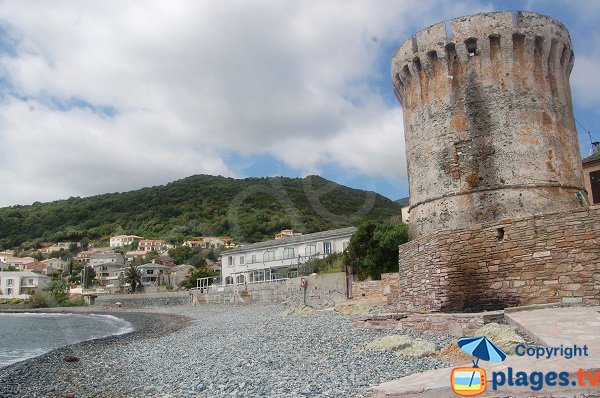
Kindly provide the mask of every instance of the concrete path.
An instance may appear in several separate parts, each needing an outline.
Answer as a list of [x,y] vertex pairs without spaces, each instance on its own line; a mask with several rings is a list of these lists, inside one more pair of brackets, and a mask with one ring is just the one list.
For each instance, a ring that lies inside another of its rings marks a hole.
[[[600,380],[596,387],[591,387],[585,376],[582,376],[586,386],[572,386],[579,378],[577,373],[580,368],[586,371],[600,371],[600,307],[568,307],[566,308],[550,308],[506,313],[507,321],[528,334],[533,340],[546,347],[571,347],[575,344],[580,347],[587,346],[588,356],[580,356],[567,359],[563,356],[539,359],[528,356],[511,356],[501,363],[496,364],[481,361],[486,372],[488,383],[487,391],[479,397],[566,397],[589,396],[600,397]],[[452,368],[443,368],[415,374],[374,387],[374,397],[380,398],[405,397],[456,397],[450,386],[450,377]],[[502,371],[506,376],[508,367],[513,368],[513,375],[520,371],[525,371],[531,378],[531,372],[541,372],[545,375],[549,372],[568,372],[571,385],[564,387],[546,385],[540,391],[534,391],[529,386],[521,387],[504,385],[499,387],[494,391],[491,384],[493,372]]]

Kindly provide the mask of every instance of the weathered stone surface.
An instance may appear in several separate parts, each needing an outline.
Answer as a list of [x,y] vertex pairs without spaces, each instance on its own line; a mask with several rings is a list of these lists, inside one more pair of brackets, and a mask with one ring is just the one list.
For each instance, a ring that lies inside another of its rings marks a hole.
[[[585,249],[575,249],[591,235],[597,236],[593,241],[600,242],[600,205],[578,210],[516,219],[512,223],[504,224],[504,240],[500,242],[497,238],[498,223],[494,222],[482,224],[480,229],[465,228],[456,230],[443,230],[431,235],[418,238],[400,246],[399,253],[400,270],[395,305],[402,310],[415,311],[441,310],[446,311],[468,311],[491,310],[534,304],[557,303],[573,298],[581,298],[580,302],[587,304],[600,304],[600,290],[596,287],[600,279],[600,245],[585,246]],[[492,259],[498,254],[504,254],[496,269],[479,265]],[[534,258],[532,253],[549,252],[551,257]],[[564,242],[567,237],[573,238],[568,245],[563,246],[553,243]],[[457,242],[457,236],[462,236],[460,245],[445,243],[451,240]],[[527,239],[529,235],[537,236],[537,239]],[[513,244],[510,249],[505,248],[508,243]],[[580,256],[583,250],[586,254],[585,258]],[[388,296],[388,304],[393,299]],[[430,281],[424,285],[423,280]]]
[[499,227],[512,224],[514,220],[530,215],[571,210],[580,207],[574,192],[584,191],[576,128],[573,116],[569,80],[574,58],[569,33],[561,22],[545,16],[528,12],[493,12],[462,17],[428,27],[405,42],[397,51],[392,62],[392,78],[396,94],[402,105],[411,197],[410,232],[412,238],[428,235],[440,229],[458,229],[485,223],[496,221]]

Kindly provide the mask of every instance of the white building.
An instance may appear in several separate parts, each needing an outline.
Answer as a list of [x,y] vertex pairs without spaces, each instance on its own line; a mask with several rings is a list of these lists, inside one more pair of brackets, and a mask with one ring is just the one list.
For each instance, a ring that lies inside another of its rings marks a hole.
[[351,237],[356,231],[355,227],[344,228],[262,242],[241,246],[221,253],[221,272],[223,284],[254,282],[297,276],[298,266],[313,258],[323,258],[334,253],[340,253],[347,248]]
[[10,272],[0,272],[0,298],[25,298],[34,293],[42,290],[45,285],[50,282],[51,278],[28,271],[14,271]]
[[116,236],[110,237],[110,246],[111,248],[122,247],[127,245],[131,245],[135,242],[138,242],[144,238],[142,237],[141,237],[133,235],[118,235]]

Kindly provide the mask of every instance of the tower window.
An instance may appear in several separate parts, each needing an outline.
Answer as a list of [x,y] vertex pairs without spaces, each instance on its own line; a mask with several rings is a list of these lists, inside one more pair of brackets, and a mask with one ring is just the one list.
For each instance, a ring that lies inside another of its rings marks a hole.
[[465,43],[467,51],[469,55],[469,56],[473,56],[477,55],[477,39],[473,38],[468,38],[470,39],[465,40]]

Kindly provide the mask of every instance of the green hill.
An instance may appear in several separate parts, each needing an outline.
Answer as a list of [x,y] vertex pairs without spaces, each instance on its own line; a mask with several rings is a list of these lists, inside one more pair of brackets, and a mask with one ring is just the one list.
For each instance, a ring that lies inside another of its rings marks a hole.
[[35,203],[29,206],[13,206],[0,209],[0,250],[19,246],[34,247],[44,242],[88,239],[92,241],[106,241],[109,236],[121,233],[141,235],[147,238],[158,238],[173,242],[182,241],[191,236],[228,235],[241,242],[255,242],[270,238],[282,229],[290,228],[306,233],[358,224],[363,219],[384,220],[400,214],[400,205],[376,193],[348,188],[317,176],[303,178],[286,178],[282,177],[235,179],[218,176],[196,175],[164,185],[122,193],[105,194],[84,198],[77,197],[46,203]]

